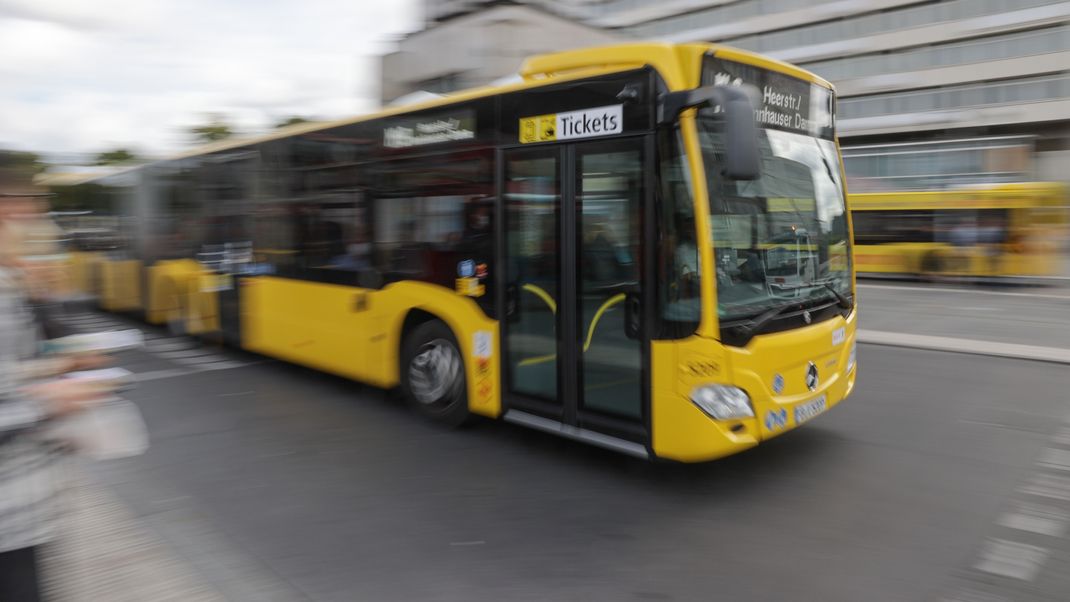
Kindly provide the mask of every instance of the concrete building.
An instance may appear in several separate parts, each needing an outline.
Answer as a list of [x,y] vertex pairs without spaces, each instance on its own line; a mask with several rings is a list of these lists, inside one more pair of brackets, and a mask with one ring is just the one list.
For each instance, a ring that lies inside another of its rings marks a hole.
[[544,5],[556,4],[548,1],[527,3],[442,0],[426,2],[426,24],[423,30],[411,34],[401,40],[396,51],[384,56],[381,63],[381,96],[384,103],[412,97],[421,93],[445,93],[482,85],[515,75],[522,61],[528,56],[572,48],[622,42],[620,34],[570,19]]
[[[384,73],[395,68],[408,79],[398,84],[384,76],[384,99],[418,88],[450,89],[489,82],[519,64],[522,57],[536,52],[600,43],[595,30],[605,30],[605,39],[644,39],[715,42],[752,50],[801,65],[833,81],[839,90],[838,125],[855,189],[931,187],[953,182],[1034,179],[1067,180],[1070,164],[1070,2],[1055,0],[536,0],[512,2],[469,0],[425,0],[428,29],[401,42],[401,56],[384,58]],[[498,23],[512,13],[540,21],[531,27]],[[444,37],[467,41],[456,49],[440,45]],[[555,23],[563,29],[549,33]]]
[[633,0],[608,0],[591,6],[587,23],[623,32],[634,38],[717,42],[759,52],[808,68],[834,82],[839,92],[838,123],[853,189],[936,188],[947,183],[1032,179],[1067,180],[1070,158],[1070,2],[1053,0],[830,0],[670,0],[656,3]]

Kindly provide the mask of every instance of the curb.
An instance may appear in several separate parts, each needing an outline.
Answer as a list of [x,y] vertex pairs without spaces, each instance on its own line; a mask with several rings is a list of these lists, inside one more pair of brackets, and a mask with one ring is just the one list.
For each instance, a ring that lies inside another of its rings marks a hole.
[[918,349],[1005,358],[1020,359],[1070,365],[1070,349],[947,337],[881,331],[859,330],[857,334],[857,342],[867,344]]

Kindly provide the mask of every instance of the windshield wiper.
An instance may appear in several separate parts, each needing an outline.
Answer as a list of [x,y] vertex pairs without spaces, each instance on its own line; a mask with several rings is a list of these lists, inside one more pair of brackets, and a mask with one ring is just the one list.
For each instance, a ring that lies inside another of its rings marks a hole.
[[760,314],[752,319],[746,324],[739,327],[745,337],[749,338],[754,333],[758,332],[770,322],[782,314],[789,309],[798,307],[797,303],[792,302],[783,304],[772,308]]
[[851,299],[839,291],[833,284],[833,280],[828,279],[817,281],[795,285],[778,285],[779,288],[790,290],[796,290],[804,288],[809,288],[821,286],[831,292],[835,297],[838,306],[844,309],[849,309],[853,306]]
[[852,306],[852,300],[839,291],[829,280],[819,282],[835,296],[838,304],[842,309],[850,309]]

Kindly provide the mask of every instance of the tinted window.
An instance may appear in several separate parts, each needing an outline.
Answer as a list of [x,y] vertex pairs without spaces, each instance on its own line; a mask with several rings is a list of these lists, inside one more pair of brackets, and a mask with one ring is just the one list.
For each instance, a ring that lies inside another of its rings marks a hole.
[[475,298],[487,311],[491,310],[490,295],[493,272],[493,150],[483,149],[418,158],[390,161],[374,165],[376,185],[372,210],[374,217],[374,265],[385,282],[404,280],[419,280],[455,289],[460,278],[475,278],[479,280],[463,293]]

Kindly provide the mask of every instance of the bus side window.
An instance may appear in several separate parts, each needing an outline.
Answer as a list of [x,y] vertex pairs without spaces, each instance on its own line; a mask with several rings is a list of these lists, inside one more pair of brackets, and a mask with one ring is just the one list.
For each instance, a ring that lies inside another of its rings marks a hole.
[[661,189],[657,191],[658,203],[657,289],[659,326],[656,330],[660,338],[683,338],[693,333],[701,320],[700,278],[693,202],[684,151],[677,131],[666,130],[659,133],[658,146]]
[[493,312],[493,253],[494,211],[492,153],[489,148],[426,157],[388,161],[374,166],[376,184],[372,212],[374,217],[373,242],[376,269],[385,283],[407,280],[423,281],[456,291],[458,278],[477,278],[479,286],[472,287],[470,293],[489,315]]
[[468,259],[474,262],[488,262],[492,251],[491,199],[480,195],[443,195],[405,198],[377,198],[375,209],[376,222],[375,237],[377,265],[383,272],[387,280],[415,279],[453,288],[458,262]]

